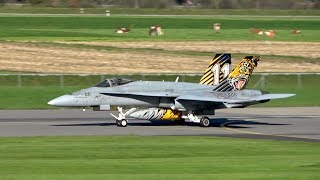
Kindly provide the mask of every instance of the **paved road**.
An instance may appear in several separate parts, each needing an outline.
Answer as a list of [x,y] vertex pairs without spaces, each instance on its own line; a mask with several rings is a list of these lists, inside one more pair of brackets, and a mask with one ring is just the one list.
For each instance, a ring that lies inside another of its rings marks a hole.
[[129,125],[126,127],[116,127],[114,119],[110,116],[108,112],[94,112],[90,110],[85,111],[72,109],[62,110],[8,110],[0,111],[0,136],[63,136],[92,135],[145,135],[149,136],[154,135],[200,135],[230,137],[253,138],[304,141],[313,141],[320,142],[320,107],[311,107],[307,108],[257,108],[235,109],[218,110],[215,115],[211,117],[214,126],[207,128],[202,128],[193,123],[187,123],[184,125],[173,125],[172,122],[166,121],[152,123],[148,121],[140,120],[129,120]]

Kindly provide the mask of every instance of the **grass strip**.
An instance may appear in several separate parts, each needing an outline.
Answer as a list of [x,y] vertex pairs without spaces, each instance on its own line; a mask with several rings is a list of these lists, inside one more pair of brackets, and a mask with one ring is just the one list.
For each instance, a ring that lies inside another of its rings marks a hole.
[[[280,19],[276,17],[269,19],[249,19],[207,18],[191,18],[187,17],[179,18],[174,17],[170,18],[164,17],[133,17],[127,16],[107,17],[90,17],[86,16],[74,17],[48,17],[40,16],[34,17],[15,16],[11,17],[0,17],[0,23],[3,27],[0,31],[0,40],[51,40],[49,41],[57,40],[92,41],[96,40],[123,41],[152,41],[156,40],[163,41],[195,41],[204,40],[246,41],[287,41],[310,42],[319,42],[318,32],[320,24],[319,18],[301,19]],[[260,36],[249,33],[249,28],[258,28],[266,30],[271,29],[277,30],[278,34],[275,38],[270,38],[266,36]],[[161,25],[165,30],[165,35],[161,37],[150,37],[147,32],[149,27],[156,24]],[[126,35],[113,33],[119,27],[128,27],[132,29],[132,32]],[[214,33],[212,29],[212,24],[218,22],[222,24],[222,33]],[[302,30],[302,34],[296,35],[289,32],[294,29]]]
[[209,179],[217,178],[238,179],[284,179],[288,178],[301,179],[319,179],[320,164],[319,159],[320,144],[316,143],[239,139],[207,137],[181,137],[159,136],[148,137],[134,136],[80,136],[78,137],[38,137],[16,138],[0,138],[0,177],[6,179],[95,179],[99,178],[122,179]]

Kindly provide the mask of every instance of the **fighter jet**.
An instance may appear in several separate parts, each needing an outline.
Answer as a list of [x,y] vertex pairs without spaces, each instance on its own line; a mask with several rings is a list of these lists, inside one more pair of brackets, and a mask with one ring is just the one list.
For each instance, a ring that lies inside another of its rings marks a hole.
[[[201,127],[206,127],[210,126],[210,120],[206,115],[214,115],[216,109],[231,108],[243,108],[251,105],[268,102],[272,99],[285,98],[293,96],[296,94],[271,94],[265,91],[246,89],[245,88],[248,83],[254,69],[258,64],[260,56],[246,56],[232,71],[230,70],[231,62],[231,54],[216,54],[206,70],[199,83],[178,82],[178,79],[174,82],[154,81],[136,81],[120,78],[107,79],[92,87],[58,97],[48,102],[49,105],[67,107],[92,107],[94,111],[108,111],[113,107],[117,107],[119,114],[117,115],[111,114],[115,119],[117,126],[126,127],[128,123],[128,117],[133,118],[147,120],[172,120],[178,124],[183,123],[187,120],[192,122],[199,123]],[[128,110],[123,109],[128,106]]]

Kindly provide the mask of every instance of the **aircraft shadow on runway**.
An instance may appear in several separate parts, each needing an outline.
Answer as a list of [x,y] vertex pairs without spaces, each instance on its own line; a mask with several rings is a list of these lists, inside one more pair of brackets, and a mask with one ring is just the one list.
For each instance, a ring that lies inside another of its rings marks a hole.
[[[290,124],[272,123],[262,122],[243,120],[238,120],[240,119],[235,120],[224,118],[213,118],[215,119],[210,119],[211,123],[211,127],[218,127],[239,128],[252,128],[249,126],[244,126],[247,125],[276,125],[274,126],[281,125],[292,125]],[[128,120],[128,126],[169,126],[178,125],[171,121],[155,121],[149,122],[151,121],[134,122],[130,122],[130,120]],[[114,121],[114,123],[107,122],[105,123],[87,123],[67,124],[63,124],[51,125],[54,126],[112,126],[116,125]],[[182,125],[185,126],[199,126],[199,124],[191,122],[186,122]]]
[[220,118],[218,119],[214,119],[213,122],[213,126],[220,127],[237,128],[253,128],[249,126],[244,126],[247,125],[266,125],[271,126],[286,125],[290,125],[292,124],[275,123],[260,122],[256,121],[242,120],[244,119],[239,120],[239,119],[234,120],[225,118]]

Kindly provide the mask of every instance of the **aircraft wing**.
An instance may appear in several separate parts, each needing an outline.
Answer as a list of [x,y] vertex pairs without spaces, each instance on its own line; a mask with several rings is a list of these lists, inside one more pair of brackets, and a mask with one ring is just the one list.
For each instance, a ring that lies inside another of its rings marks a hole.
[[205,95],[201,94],[203,95],[182,95],[176,98],[177,101],[181,100],[194,101],[198,101],[213,102],[230,103],[242,103],[249,102],[252,100],[244,99],[226,98],[219,98],[215,96],[210,95],[212,96]]
[[257,102],[261,101],[274,99],[285,98],[290,97],[296,95],[294,94],[264,94],[252,96],[234,97],[227,97],[223,96],[221,97],[210,94],[206,93],[208,94],[190,95],[182,95],[177,97],[176,100],[180,100],[197,101],[216,102],[226,103],[235,104],[244,103]]
[[296,94],[262,94],[259,90],[260,94],[250,95],[239,95],[238,91],[234,91],[231,93],[222,94],[222,95],[217,94],[210,92],[191,92],[187,94],[181,94],[173,92],[153,92],[149,91],[143,92],[139,91],[137,92],[131,91],[133,92],[108,92],[100,93],[105,95],[122,96],[137,96],[158,97],[168,97],[175,98],[175,100],[180,101],[186,100],[184,101],[215,102],[226,103],[235,104],[244,103],[257,102],[267,100],[283,98],[294,96]]
[[267,100],[274,99],[285,98],[294,96],[297,94],[264,94],[259,96],[258,96],[254,99],[257,101]]

